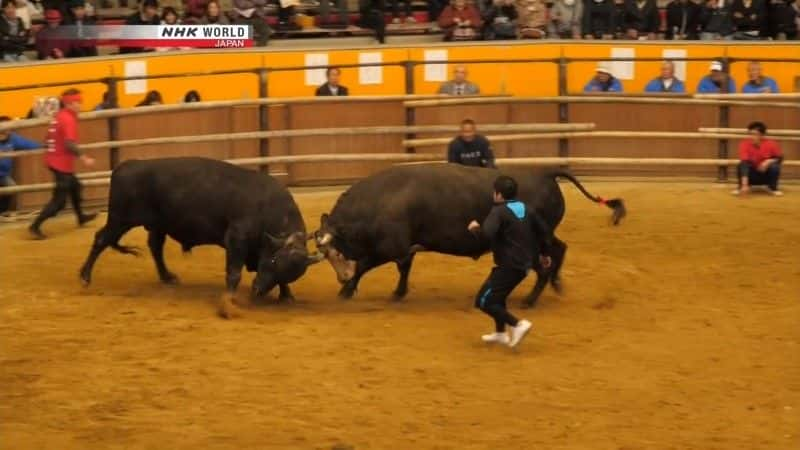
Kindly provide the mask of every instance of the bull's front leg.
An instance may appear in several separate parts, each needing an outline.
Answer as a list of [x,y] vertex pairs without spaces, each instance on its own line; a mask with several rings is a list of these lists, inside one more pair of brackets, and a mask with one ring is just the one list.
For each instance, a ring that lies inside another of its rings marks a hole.
[[244,264],[245,251],[240,244],[232,239],[226,239],[226,290],[222,295],[218,309],[218,314],[224,318],[229,319],[240,316],[240,311],[236,304],[236,294],[241,278],[241,274]]
[[295,300],[295,299],[290,289],[289,285],[285,283],[281,283],[279,286],[279,301],[286,302],[290,302]]
[[375,262],[369,258],[364,258],[357,261],[354,276],[343,285],[339,293],[339,297],[343,299],[351,299],[355,293],[362,276],[367,272],[381,264]]

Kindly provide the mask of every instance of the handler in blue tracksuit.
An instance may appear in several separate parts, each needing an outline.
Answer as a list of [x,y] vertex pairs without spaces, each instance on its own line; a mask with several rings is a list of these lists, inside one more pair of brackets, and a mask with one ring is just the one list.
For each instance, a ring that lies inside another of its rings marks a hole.
[[[42,145],[34,141],[25,138],[11,131],[0,131],[0,187],[14,186],[16,184],[12,177],[13,163],[14,160],[10,158],[2,158],[2,153],[21,150],[31,150],[41,148]],[[0,213],[7,211],[9,207],[11,196],[0,195]],[[0,123],[8,122],[12,119],[6,116],[0,116]]]
[[[516,200],[517,192],[517,183],[512,177],[500,176],[494,181],[494,206],[481,226],[475,219],[468,225],[468,229],[483,239],[491,241],[495,266],[476,296],[475,305],[494,319],[496,327],[495,333],[482,336],[483,342],[508,344],[511,348],[516,346],[530,330],[532,325],[528,320],[519,320],[506,310],[506,298],[525,277],[533,265],[533,258],[548,254],[551,240],[549,228],[533,210],[529,210],[525,204]],[[551,261],[549,256],[541,256],[542,267],[549,268]],[[511,337],[506,332],[506,325],[511,326]]]

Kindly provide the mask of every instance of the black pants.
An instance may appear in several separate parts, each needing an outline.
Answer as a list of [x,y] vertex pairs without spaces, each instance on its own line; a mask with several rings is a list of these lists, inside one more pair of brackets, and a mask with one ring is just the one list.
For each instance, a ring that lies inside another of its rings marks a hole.
[[778,189],[778,183],[780,175],[780,163],[772,163],[764,173],[759,171],[750,163],[745,161],[741,161],[737,169],[737,181],[741,189],[741,179],[746,176],[748,180],[749,185],[767,185],[769,189],[774,191]]
[[74,210],[79,221],[84,217],[81,208],[81,185],[77,177],[72,173],[66,173],[57,171],[51,168],[50,170],[54,175],[56,184],[50,201],[42,210],[31,227],[38,229],[44,221],[58,214],[66,205],[67,198],[70,198]]
[[516,317],[509,313],[506,308],[506,298],[513,290],[527,275],[526,271],[510,268],[494,267],[489,276],[477,294],[475,301],[475,306],[485,313],[492,317],[495,321],[497,332],[505,332],[505,325],[516,326],[518,321]]

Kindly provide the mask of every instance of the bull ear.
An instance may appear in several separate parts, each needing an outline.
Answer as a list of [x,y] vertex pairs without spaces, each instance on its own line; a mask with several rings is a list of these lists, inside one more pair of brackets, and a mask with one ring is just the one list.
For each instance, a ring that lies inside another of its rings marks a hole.
[[306,262],[307,266],[308,266],[321,262],[325,257],[322,253],[318,252],[314,252],[316,253],[309,255]]
[[286,244],[286,240],[274,236],[267,232],[265,232],[265,237],[273,248],[281,248]]

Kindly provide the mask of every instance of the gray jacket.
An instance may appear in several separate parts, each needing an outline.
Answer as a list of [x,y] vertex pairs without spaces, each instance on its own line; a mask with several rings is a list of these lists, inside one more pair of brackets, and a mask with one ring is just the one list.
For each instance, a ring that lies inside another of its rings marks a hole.
[[548,36],[553,37],[572,38],[572,35],[581,35],[581,28],[583,12],[583,0],[577,0],[570,6],[566,5],[563,0],[556,0],[551,7],[548,25]]
[[480,90],[478,86],[472,82],[466,81],[461,87],[462,92],[459,92],[459,85],[452,81],[447,81],[441,85],[438,91],[438,94],[451,95],[476,95],[480,94]]

